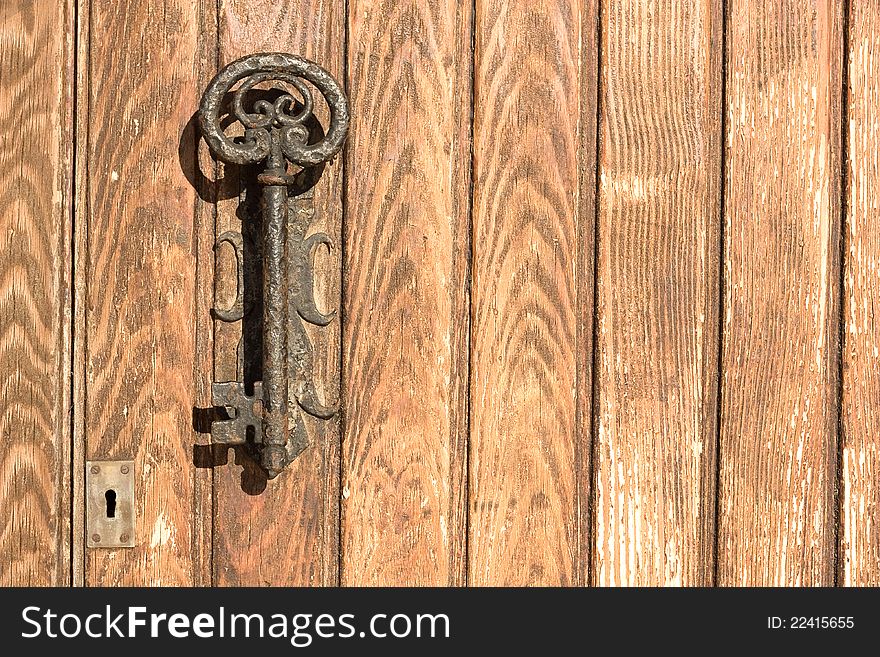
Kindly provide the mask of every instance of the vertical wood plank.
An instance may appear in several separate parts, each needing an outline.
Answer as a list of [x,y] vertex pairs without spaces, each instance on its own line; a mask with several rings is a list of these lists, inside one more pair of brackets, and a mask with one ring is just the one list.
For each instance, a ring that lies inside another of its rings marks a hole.
[[0,417],[0,518],[4,519],[0,533],[0,586],[62,586],[70,583],[70,429],[71,297],[70,293],[74,50],[74,6],[73,2],[4,1],[0,7],[0,149]]
[[592,294],[592,250],[595,156],[596,6],[591,2],[546,2],[483,0],[476,2],[474,118],[474,213],[470,477],[469,582],[475,585],[569,585],[586,583],[588,566],[589,404],[591,379],[588,359]]
[[465,512],[464,476],[466,435],[468,296],[469,126],[471,59],[471,6],[452,0],[352,0],[349,4],[349,84],[353,119],[346,154],[343,362],[343,386],[346,416],[343,446],[342,537],[342,582],[347,585],[464,584]]
[[841,1],[821,0],[774,3],[755,0],[731,0],[728,13],[727,105],[722,395],[717,583],[727,585],[830,585],[834,579],[838,345],[840,181],[839,143],[842,58]]
[[[245,456],[237,453],[233,462],[215,469],[216,494],[214,571],[216,584],[235,586],[285,585],[289,586],[338,585],[340,418],[327,422],[305,418],[312,443],[276,480],[266,482]],[[322,0],[299,0],[282,3],[272,0],[223,0],[220,4],[220,66],[252,52],[291,52],[318,62],[339,80],[344,80],[345,36],[345,3]],[[309,331],[314,350],[319,395],[330,403],[339,398],[339,355],[340,323],[338,319],[325,328]],[[314,191],[316,216],[315,231],[328,233],[337,245],[341,243],[341,203],[342,159],[326,167]],[[242,334],[241,321],[233,326],[216,323],[215,373],[218,380],[236,380],[236,345]],[[340,307],[341,253],[335,247],[315,276],[319,307],[333,309]],[[238,196],[219,202],[217,235],[226,230],[242,231],[242,220],[237,217],[239,202]],[[234,272],[228,270],[218,278],[218,296],[224,288],[234,296],[235,285]],[[316,111],[325,128],[329,123],[328,113],[316,97]]]
[[597,297],[596,504],[593,582],[602,585],[708,585],[712,583],[714,538],[720,229],[722,38],[722,6],[720,0],[683,4],[669,0],[612,2],[602,4]]
[[87,549],[85,582],[90,585],[203,585],[209,571],[204,526],[211,523],[206,470],[193,468],[193,407],[206,404],[207,377],[196,345],[207,342],[196,333],[209,325],[196,317],[202,283],[197,265],[202,217],[191,181],[196,141],[186,132],[204,82],[202,69],[205,22],[199,6],[186,1],[94,3],[89,19],[88,87],[88,145],[80,174],[88,177],[85,212],[81,207],[77,228],[83,235],[77,255],[78,275],[84,276],[83,290],[85,379],[77,405],[83,407],[87,459],[134,458],[135,464],[136,548],[127,550]]
[[849,5],[848,58],[849,81],[848,102],[848,139],[845,198],[847,211],[844,238],[844,298],[842,432],[840,557],[841,583],[850,586],[880,586],[880,357],[880,266],[880,124],[877,119],[880,105],[880,7],[877,3],[852,1]]

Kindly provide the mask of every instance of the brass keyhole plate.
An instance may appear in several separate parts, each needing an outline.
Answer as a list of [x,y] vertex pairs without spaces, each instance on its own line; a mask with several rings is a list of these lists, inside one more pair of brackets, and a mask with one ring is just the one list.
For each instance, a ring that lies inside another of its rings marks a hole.
[[135,546],[134,479],[134,462],[129,460],[115,460],[111,461],[87,461],[86,466],[86,545],[90,548],[129,548]]

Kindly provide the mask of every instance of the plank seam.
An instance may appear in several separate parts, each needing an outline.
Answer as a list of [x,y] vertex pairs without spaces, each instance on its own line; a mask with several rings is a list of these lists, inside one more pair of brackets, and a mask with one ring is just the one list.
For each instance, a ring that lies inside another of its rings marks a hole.
[[[344,569],[344,542],[343,538],[344,518],[344,469],[343,460],[345,456],[342,447],[347,431],[347,401],[342,398],[346,388],[342,381],[348,370],[345,347],[346,343],[347,322],[345,316],[346,287],[348,278],[345,266],[347,246],[348,186],[347,176],[348,148],[341,157],[340,226],[339,241],[341,274],[339,296],[340,300],[338,312],[340,325],[339,336],[339,370],[340,384],[339,389],[341,413],[339,415],[339,432],[340,450],[337,469],[338,483],[337,527],[336,536],[337,551],[336,586],[342,586]],[[342,60],[342,77],[344,90],[348,98],[351,98],[350,90],[352,86],[350,64],[351,54],[351,8],[349,0],[343,0],[343,50],[345,54]]]
[[[211,468],[211,519],[209,556],[210,562],[210,586],[217,587],[217,578],[215,558],[215,549],[217,538],[218,497],[217,492],[217,473],[216,468]],[[215,33],[214,68],[215,72],[220,70],[220,53],[221,47],[220,38],[220,20],[222,0],[215,0]],[[216,342],[216,323],[213,319],[210,323],[212,352],[211,363],[211,381],[215,380],[216,355],[214,351]],[[212,237],[217,235],[219,218],[218,195],[215,193],[215,201],[211,203]],[[219,171],[219,165],[215,159],[211,157],[212,175],[212,185],[215,191],[218,191],[217,175]],[[216,299],[216,272],[215,271],[211,287]],[[195,155],[195,162],[198,167],[198,150]],[[195,139],[199,138],[198,131]]]
[[70,447],[68,458],[69,475],[71,486],[69,498],[69,555],[68,568],[69,572],[68,587],[75,587],[76,573],[75,560],[79,542],[76,537],[77,523],[73,520],[76,516],[78,496],[74,493],[77,458],[75,390],[77,368],[76,363],[76,316],[77,310],[76,279],[77,274],[76,259],[76,231],[78,143],[79,139],[79,118],[78,95],[76,87],[80,72],[79,61],[80,37],[79,33],[80,11],[80,2],[72,2],[73,17],[70,25],[73,31],[72,49],[70,53],[72,60],[72,76],[71,81],[74,87],[71,91],[72,106],[71,115],[72,126],[71,175],[69,189],[71,194],[70,215],[70,276],[69,285],[71,321],[69,340],[69,387],[68,392],[71,404],[68,420]]
[[[339,335],[339,393],[342,411],[339,416],[339,457],[337,461],[337,491],[338,501],[336,511],[337,515],[336,530],[336,561],[335,586],[341,586],[344,566],[343,551],[344,547],[343,538],[343,457],[342,443],[346,434],[347,414],[346,404],[341,398],[345,387],[342,383],[342,377],[346,369],[344,362],[345,358],[345,336],[347,324],[345,320],[345,304],[341,302],[346,298],[345,290],[347,278],[345,274],[347,222],[348,215],[347,172],[348,157],[340,157],[340,231],[339,235],[340,249],[339,263],[341,268],[339,296],[340,301],[338,310],[340,326]],[[342,49],[345,54],[342,58],[342,78],[346,97],[351,98],[350,89],[351,85],[350,74],[350,0],[343,0],[343,40]]]
[[[588,395],[582,388],[587,378],[582,368],[579,353],[588,345],[591,350],[588,358],[584,358],[583,366],[592,360],[594,341],[587,342],[587,337],[594,333],[594,324],[586,325],[592,319],[584,314],[584,305],[588,300],[591,290],[586,289],[587,284],[595,287],[595,276],[587,277],[587,252],[588,248],[587,239],[596,224],[585,226],[589,213],[584,201],[585,194],[591,183],[596,188],[598,177],[597,133],[598,113],[597,96],[591,97],[587,85],[591,73],[594,80],[598,80],[598,63],[594,62],[596,68],[588,69],[588,53],[585,49],[585,43],[595,43],[598,16],[587,7],[582,7],[579,24],[578,65],[578,115],[577,119],[578,167],[577,240],[576,331],[575,410],[576,415],[574,451],[575,455],[577,502],[576,507],[577,521],[575,583],[580,586],[590,585],[590,561],[592,556],[591,535],[591,507],[590,503],[591,479],[590,463],[592,427],[584,424],[592,409],[592,404],[585,410],[585,404],[591,404],[592,389]],[[589,156],[582,147],[588,126],[587,111],[584,107],[584,99],[593,100],[594,122],[593,167],[585,167]],[[593,194],[593,210],[596,210],[597,195]]]
[[464,419],[465,442],[464,449],[464,461],[461,465],[463,481],[462,485],[464,500],[463,539],[463,586],[470,586],[471,561],[470,530],[471,484],[471,451],[472,405],[471,401],[472,381],[472,352],[474,324],[474,308],[473,304],[474,290],[473,272],[475,259],[474,238],[475,223],[474,218],[475,188],[474,174],[475,170],[475,122],[476,78],[477,74],[476,61],[477,0],[470,2],[470,28],[471,34],[469,54],[470,58],[469,121],[468,130],[469,138],[468,207],[467,211],[466,238],[469,242],[467,250],[468,256],[465,275],[467,291],[467,343],[465,347],[466,357]]
[[842,26],[840,122],[840,205],[838,251],[838,338],[835,399],[836,403],[836,450],[834,500],[834,561],[833,586],[838,587],[842,585],[844,563],[841,541],[842,496],[841,491],[844,484],[843,469],[845,431],[843,417],[844,379],[844,347],[846,335],[845,324],[846,303],[845,266],[847,247],[848,190],[851,183],[849,172],[849,151],[848,147],[849,127],[848,114],[849,110],[850,0],[842,0]]
[[[71,586],[85,586],[86,553],[85,546],[84,489],[86,442],[86,421],[87,395],[85,358],[87,354],[86,312],[89,284],[88,278],[83,272],[88,272],[90,217],[90,171],[88,165],[88,153],[91,143],[91,127],[88,119],[90,115],[92,91],[90,39],[93,19],[91,3],[87,0],[77,0],[75,11],[75,49],[74,130],[74,159],[73,180],[74,198],[72,211],[71,282],[73,289],[71,308],[73,320],[71,329],[72,353],[71,384],[72,396],[71,423],[71,513]],[[78,157],[81,150],[84,157]]]
[[599,401],[600,397],[598,367],[598,325],[599,291],[598,287],[600,234],[599,230],[601,199],[600,191],[602,100],[603,34],[602,25],[602,2],[598,1],[596,8],[596,115],[595,142],[593,236],[593,259],[592,276],[593,292],[591,352],[591,399],[589,436],[590,442],[589,448],[591,456],[588,468],[589,487],[588,500],[588,514],[589,522],[588,533],[590,545],[587,569],[587,585],[596,586],[594,551],[597,540],[597,523],[596,512],[597,502]]
[[720,520],[721,509],[720,505],[721,489],[723,397],[724,387],[723,382],[725,303],[725,276],[726,222],[727,218],[726,205],[726,185],[728,152],[727,143],[727,119],[728,97],[727,93],[729,6],[727,1],[722,0],[722,33],[720,109],[720,148],[719,223],[718,292],[717,340],[716,395],[714,506],[712,559],[712,587],[719,586]]

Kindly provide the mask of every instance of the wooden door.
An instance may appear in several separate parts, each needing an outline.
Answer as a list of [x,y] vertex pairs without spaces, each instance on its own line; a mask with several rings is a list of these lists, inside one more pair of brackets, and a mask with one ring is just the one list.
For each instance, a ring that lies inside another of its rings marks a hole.
[[[722,0],[474,0],[292,0],[9,1],[0,10],[0,583],[7,585],[877,585],[880,581],[880,355],[880,202],[878,196],[880,9],[871,2]],[[346,147],[315,188],[316,227],[332,236],[337,247],[320,257],[316,279],[321,306],[339,309],[338,322],[313,333],[320,393],[342,403],[336,420],[309,425],[314,444],[271,482],[245,451],[210,445],[210,382],[236,378],[236,344],[251,327],[211,319],[235,294],[234,260],[214,239],[242,226],[242,173],[213,161],[194,121],[203,88],[220,67],[244,54],[287,51],[318,61],[347,88],[352,119]],[[136,524],[134,549],[87,548],[84,523],[85,462],[134,459]]]

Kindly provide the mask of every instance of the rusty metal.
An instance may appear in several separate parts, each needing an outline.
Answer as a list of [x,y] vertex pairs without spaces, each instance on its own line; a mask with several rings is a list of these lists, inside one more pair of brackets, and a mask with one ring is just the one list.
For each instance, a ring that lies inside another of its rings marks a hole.
[[[313,264],[315,247],[332,244],[328,235],[320,233],[305,237],[314,215],[310,194],[304,193],[303,181],[320,175],[319,166],[333,159],[342,146],[349,124],[347,101],[341,87],[328,72],[313,62],[290,54],[268,53],[247,56],[229,64],[210,82],[200,103],[199,118],[202,134],[215,157],[230,164],[261,166],[256,181],[262,186],[260,250],[262,257],[262,380],[254,382],[250,394],[244,381],[213,383],[213,405],[226,409],[229,417],[212,423],[212,439],[221,444],[252,444],[259,453],[260,462],[271,479],[310,444],[301,412],[319,419],[333,418],[337,408],[320,403],[314,387],[312,347],[302,322],[325,327],[335,315],[318,312],[313,293]],[[238,272],[238,287],[234,304],[229,309],[213,311],[216,318],[234,322],[247,316],[251,309],[244,293],[244,238],[239,233],[225,233],[217,239],[217,245],[227,242],[235,249]],[[326,133],[315,139],[312,87],[318,90],[331,110]],[[228,137],[220,120],[224,111],[245,128],[243,137]],[[251,93],[251,112],[244,108]],[[258,89],[263,97],[252,100]],[[268,88],[277,92],[267,96]]]

